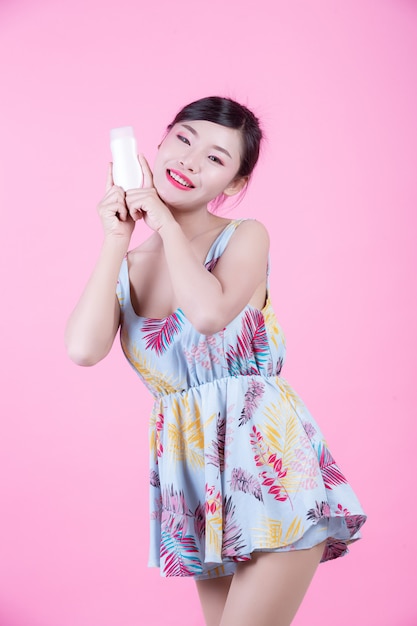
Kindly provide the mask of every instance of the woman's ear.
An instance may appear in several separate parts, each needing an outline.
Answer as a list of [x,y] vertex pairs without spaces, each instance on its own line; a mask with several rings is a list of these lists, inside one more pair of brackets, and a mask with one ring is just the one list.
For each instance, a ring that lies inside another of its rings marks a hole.
[[223,194],[227,196],[231,196],[235,195],[241,191],[247,185],[248,181],[248,177],[246,176],[244,177],[240,177],[233,180],[223,192]]

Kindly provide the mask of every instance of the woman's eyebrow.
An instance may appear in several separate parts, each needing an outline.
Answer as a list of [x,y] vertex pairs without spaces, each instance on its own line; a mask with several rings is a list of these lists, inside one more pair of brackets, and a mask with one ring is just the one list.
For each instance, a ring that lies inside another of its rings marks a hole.
[[[213,144],[213,148],[223,153],[229,157],[231,160],[232,158],[232,157],[229,152],[225,149],[219,146]],[[187,124],[181,124],[184,128],[190,131],[194,136],[198,136],[198,132],[191,126]]]

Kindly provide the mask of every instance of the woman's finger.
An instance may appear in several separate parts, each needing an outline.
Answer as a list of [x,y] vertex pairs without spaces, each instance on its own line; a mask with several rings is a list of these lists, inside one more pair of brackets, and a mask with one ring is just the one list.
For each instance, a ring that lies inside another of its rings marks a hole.
[[130,211],[137,210],[141,210],[145,203],[148,194],[147,190],[137,189],[127,190],[125,198],[126,204],[129,210]]
[[144,188],[148,188],[153,187],[153,177],[152,172],[148,163],[146,159],[143,154],[139,154],[138,157],[143,173],[144,176],[143,185]]
[[133,209],[129,209],[129,213],[131,217],[134,221],[136,221],[143,218],[143,212],[139,209],[135,209],[131,208]]
[[118,200],[117,205],[117,209],[116,214],[121,221],[126,221],[128,217],[128,210],[125,203]]
[[108,192],[112,187],[113,185],[112,166],[113,165],[110,161],[107,174],[106,187],[106,192]]
[[110,206],[116,202],[119,202],[123,203],[125,198],[123,190],[120,188],[113,186],[106,194],[101,202],[101,206]]

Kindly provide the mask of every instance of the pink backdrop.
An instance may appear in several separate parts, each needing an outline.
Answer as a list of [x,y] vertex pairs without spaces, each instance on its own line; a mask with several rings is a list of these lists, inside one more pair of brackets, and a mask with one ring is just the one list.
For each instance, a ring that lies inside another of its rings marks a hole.
[[[63,343],[63,327],[93,264],[102,240],[95,207],[103,192],[109,154],[108,133],[111,126],[134,124],[142,151],[152,160],[164,128],[178,108],[188,101],[209,94],[230,95],[250,105],[263,119],[268,138],[260,166],[245,201],[232,215],[257,217],[269,227],[272,237],[272,297],[288,341],[288,357],[284,373],[317,418],[340,465],[353,484],[369,516],[362,541],[352,547],[350,556],[321,566],[294,625],[416,626],[417,616],[414,586],[416,555],[415,527],[416,497],[414,458],[416,434],[416,285],[417,5],[410,0],[338,0],[325,2],[261,0],[151,2],[80,0],[2,0],[0,7],[1,117],[1,215],[0,244],[3,297],[1,332],[2,351],[0,525],[0,626],[115,626],[203,624],[192,580],[162,580],[156,570],[147,570],[147,422],[152,400],[123,359],[118,344],[104,362],[91,369],[78,368],[67,359]],[[135,243],[146,235],[140,223]]]

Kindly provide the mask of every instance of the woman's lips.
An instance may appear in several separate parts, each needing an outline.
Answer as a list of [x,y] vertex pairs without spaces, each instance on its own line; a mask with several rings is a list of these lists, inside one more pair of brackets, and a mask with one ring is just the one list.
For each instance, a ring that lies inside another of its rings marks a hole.
[[169,170],[169,168],[166,172],[166,176],[170,183],[177,188],[184,190],[189,190],[195,187],[190,180],[183,174],[175,170]]

